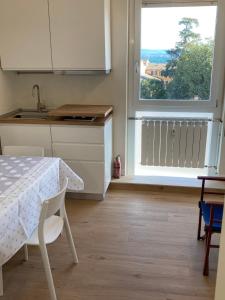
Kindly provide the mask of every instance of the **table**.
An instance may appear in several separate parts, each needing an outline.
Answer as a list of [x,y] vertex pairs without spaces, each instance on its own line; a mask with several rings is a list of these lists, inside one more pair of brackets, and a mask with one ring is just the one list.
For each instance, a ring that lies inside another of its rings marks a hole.
[[65,177],[69,177],[68,190],[77,191],[84,189],[84,184],[81,178],[77,175],[68,167],[64,161],[59,158],[35,157],[24,157],[0,156],[0,295],[1,293],[1,267],[6,262],[20,249],[31,235],[33,231],[38,225],[42,202],[47,198],[51,197],[59,191],[60,185]]

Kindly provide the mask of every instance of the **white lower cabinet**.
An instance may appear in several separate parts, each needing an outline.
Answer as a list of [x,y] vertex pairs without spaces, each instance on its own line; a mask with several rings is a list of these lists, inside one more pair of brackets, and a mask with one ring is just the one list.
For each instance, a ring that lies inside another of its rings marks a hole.
[[19,124],[1,124],[0,127],[0,132],[1,146],[15,145],[16,146],[40,146],[44,148],[45,150],[45,155],[51,157],[52,155],[52,151],[51,134],[50,127],[51,126],[47,125]]
[[84,193],[96,195],[96,198],[103,199],[111,179],[112,155],[112,120],[108,120],[104,126],[89,126],[53,125],[51,126],[52,142],[53,156],[62,157],[68,164],[84,181]]
[[106,191],[111,180],[112,166],[112,119],[106,121],[104,126],[53,125],[9,124],[1,124],[0,128],[1,146],[12,145],[40,146],[44,147],[46,156],[61,157],[84,181],[84,191],[81,192],[88,197],[94,195],[94,199],[103,199]]

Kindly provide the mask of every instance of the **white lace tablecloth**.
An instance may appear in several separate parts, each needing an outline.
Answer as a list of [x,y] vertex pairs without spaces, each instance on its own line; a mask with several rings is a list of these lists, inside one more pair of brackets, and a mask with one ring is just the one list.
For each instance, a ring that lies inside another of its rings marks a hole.
[[30,236],[38,224],[42,201],[47,198],[52,196],[58,192],[63,179],[67,176],[69,180],[68,187],[69,190],[78,191],[83,189],[84,185],[82,179],[78,176],[66,165],[64,161],[58,158],[26,157],[22,157],[0,156],[0,267],[8,260],[19,250]]

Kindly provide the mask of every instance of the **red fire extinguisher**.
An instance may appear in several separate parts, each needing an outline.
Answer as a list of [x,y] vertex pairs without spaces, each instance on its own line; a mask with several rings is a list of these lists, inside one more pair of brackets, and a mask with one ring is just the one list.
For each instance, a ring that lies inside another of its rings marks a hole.
[[114,159],[113,168],[113,177],[117,179],[119,179],[121,176],[121,162],[120,155],[119,155]]

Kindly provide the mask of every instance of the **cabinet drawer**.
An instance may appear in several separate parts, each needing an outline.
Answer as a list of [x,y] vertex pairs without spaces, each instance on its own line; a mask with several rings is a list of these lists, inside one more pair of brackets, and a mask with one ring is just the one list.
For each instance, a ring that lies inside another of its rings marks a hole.
[[51,126],[52,140],[54,142],[76,143],[93,144],[103,144],[104,142],[104,127],[81,126],[63,126],[59,125],[61,126]]
[[84,193],[97,194],[103,194],[104,192],[104,164],[100,162],[78,162],[70,161],[66,160],[65,162],[70,166],[72,170],[82,178],[84,182]]
[[75,160],[94,161],[104,161],[104,146],[102,145],[81,144],[54,143],[53,144],[53,156],[60,157],[64,159],[71,160]]

